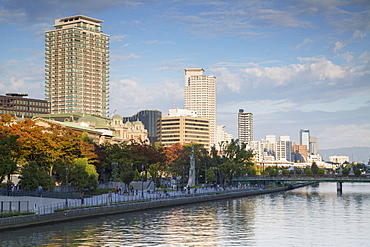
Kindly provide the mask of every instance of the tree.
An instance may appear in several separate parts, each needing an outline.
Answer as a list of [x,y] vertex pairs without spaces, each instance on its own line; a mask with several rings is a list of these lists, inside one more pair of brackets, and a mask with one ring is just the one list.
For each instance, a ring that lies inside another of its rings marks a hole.
[[216,177],[215,173],[213,169],[207,169],[206,172],[206,176],[205,174],[206,180],[206,182],[214,182],[216,181]]
[[134,180],[135,176],[135,171],[131,170],[124,170],[126,171],[121,171],[120,173],[120,177],[123,183],[128,187],[130,183]]
[[357,176],[360,176],[361,174],[361,169],[357,169],[359,168],[355,169],[354,173],[356,177]]
[[149,165],[148,172],[156,186],[156,187],[160,187],[160,182],[158,178],[160,177],[161,169],[161,165],[158,161],[157,163]]
[[88,164],[88,159],[86,158],[78,158],[73,161],[73,162],[70,168],[69,169],[69,181],[70,183],[74,188],[78,190],[91,189],[96,189],[98,185],[98,173],[96,172],[96,168],[92,165]]
[[308,175],[312,175],[313,173],[311,169],[309,168],[308,167],[305,171],[305,174]]
[[316,163],[317,162],[313,162],[311,166],[311,170],[313,174],[317,174],[319,169],[319,168]]
[[319,167],[318,172],[317,174],[321,175],[321,176],[325,174],[325,170],[321,168],[320,169]]
[[36,162],[32,161],[24,166],[23,167],[20,174],[20,183],[22,188],[31,189],[36,189],[41,185],[44,189],[53,190],[54,186],[54,182],[46,171],[42,169],[40,169],[40,167]]
[[286,169],[283,169],[282,171],[282,175],[288,175],[289,173],[290,172]]
[[0,183],[4,180],[6,176],[8,176],[14,172],[17,168],[16,162],[13,158],[12,154],[12,150],[14,150],[16,146],[16,140],[20,137],[17,135],[11,135],[8,137],[2,136],[0,140]]
[[344,176],[348,176],[349,174],[349,170],[346,168],[345,167],[342,171],[342,175]]

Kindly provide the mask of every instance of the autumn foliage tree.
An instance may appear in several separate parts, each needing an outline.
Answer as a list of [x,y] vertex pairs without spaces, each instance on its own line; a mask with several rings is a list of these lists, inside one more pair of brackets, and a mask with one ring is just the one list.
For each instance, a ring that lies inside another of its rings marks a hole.
[[[49,121],[40,124],[30,119],[19,120],[8,115],[2,115],[0,123],[1,133],[5,133],[8,138],[12,135],[19,137],[13,145],[11,154],[12,160],[21,166],[28,166],[32,161],[32,170],[37,164],[37,169],[47,173],[49,177],[53,176],[58,182],[64,182],[64,177],[59,175],[65,171],[65,165],[71,165],[76,158],[87,158],[88,162],[93,162],[97,156],[94,152],[94,146],[86,141],[83,141],[81,133],[72,130]],[[0,136],[0,140],[5,141],[5,137]]]

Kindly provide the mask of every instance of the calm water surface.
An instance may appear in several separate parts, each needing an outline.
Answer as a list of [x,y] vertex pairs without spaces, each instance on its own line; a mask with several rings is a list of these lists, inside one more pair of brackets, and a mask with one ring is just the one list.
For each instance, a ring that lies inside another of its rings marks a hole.
[[321,183],[320,185],[307,187],[287,192],[191,205],[103,217],[13,231],[0,232],[0,246],[6,246],[354,246],[370,246],[370,184],[352,183],[344,183],[342,194],[336,193],[336,183]]

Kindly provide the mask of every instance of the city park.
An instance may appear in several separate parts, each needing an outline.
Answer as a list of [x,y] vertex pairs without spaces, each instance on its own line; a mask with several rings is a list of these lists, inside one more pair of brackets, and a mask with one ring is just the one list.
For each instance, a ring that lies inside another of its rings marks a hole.
[[[36,191],[41,188],[45,191],[65,191],[66,189],[78,192],[84,191],[87,197],[94,194],[106,192],[106,190],[98,191],[99,184],[112,184],[112,182],[123,182],[127,188],[134,181],[144,182],[149,180],[153,182],[157,190],[164,189],[181,189],[190,185],[195,188],[207,185],[219,184],[223,186],[231,185],[233,181],[249,182],[240,178],[265,178],[278,175],[292,175],[297,174],[316,175],[325,175],[325,170],[314,164],[304,169],[297,169],[292,170],[270,166],[265,167],[254,160],[253,151],[246,149],[246,144],[233,140],[225,145],[222,151],[217,151],[214,147],[209,151],[198,143],[181,145],[179,143],[169,147],[164,147],[157,143],[149,144],[145,142],[117,143],[109,143],[97,144],[91,141],[85,133],[80,133],[59,125],[51,125],[47,127],[35,125],[34,121],[27,119],[18,120],[10,115],[2,115],[0,121],[0,181],[3,188],[10,190],[30,190]],[[349,164],[340,171],[344,177],[352,170],[356,176],[361,175],[363,164]],[[12,184],[9,179],[12,174],[18,175],[20,181],[16,184]]]

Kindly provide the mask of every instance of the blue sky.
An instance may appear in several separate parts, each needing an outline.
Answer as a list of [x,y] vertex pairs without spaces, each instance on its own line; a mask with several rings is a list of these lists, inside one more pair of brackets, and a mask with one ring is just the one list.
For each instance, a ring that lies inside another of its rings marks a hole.
[[81,14],[104,20],[102,31],[110,35],[110,110],[126,117],[144,109],[159,109],[165,114],[172,106],[183,108],[183,77],[185,68],[204,68],[207,75],[215,75],[217,79],[217,99],[218,125],[226,125],[226,130],[237,138],[237,111],[241,108],[254,114],[254,139],[259,140],[267,134],[290,135],[292,140],[298,142],[299,129],[305,128],[318,138],[320,149],[370,145],[370,0],[343,1],[339,0],[294,0],[290,1],[218,0],[79,0],[32,0],[0,0],[0,94],[11,92],[28,93],[31,98],[44,98],[44,31],[53,29],[54,19]]

